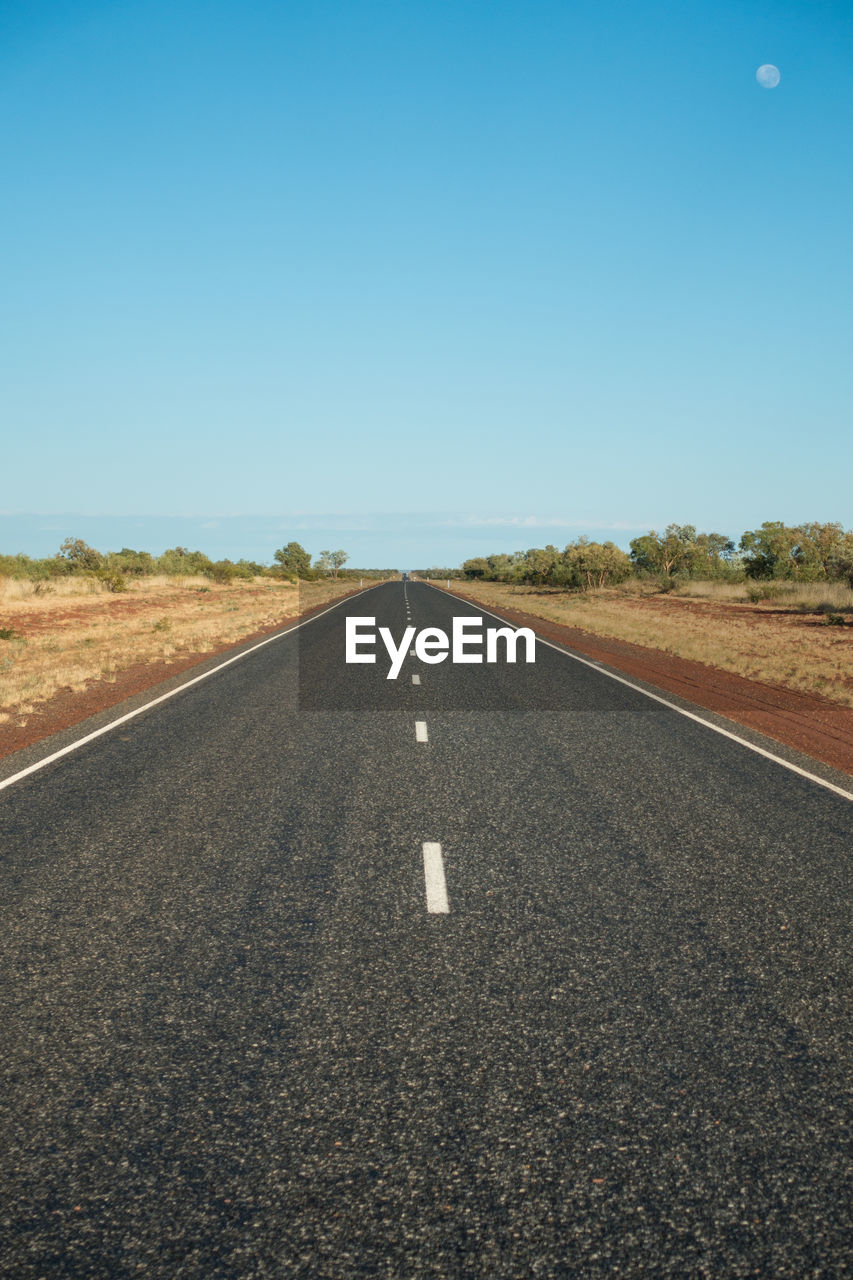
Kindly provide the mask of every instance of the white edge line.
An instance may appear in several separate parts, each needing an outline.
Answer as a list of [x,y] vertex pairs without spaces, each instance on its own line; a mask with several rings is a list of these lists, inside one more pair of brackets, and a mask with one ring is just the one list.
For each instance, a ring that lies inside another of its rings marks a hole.
[[[286,636],[330,612],[346,601],[356,598],[348,595],[322,611],[266,638],[203,673],[82,737],[18,772],[0,781],[0,792],[18,781],[101,736],[190,687],[204,680],[261,648]],[[381,585],[377,583],[355,594],[363,594]]]
[[[737,742],[751,751],[848,800],[853,802],[853,792],[848,791],[778,756],[705,718],[683,708],[665,698],[650,692],[629,680],[616,674],[598,663],[591,661],[536,635],[536,641],[577,662],[590,668],[695,722],[700,724],[720,735]],[[440,587],[433,588],[455,599],[460,599],[480,611],[518,630],[520,624],[515,624],[495,613]]]

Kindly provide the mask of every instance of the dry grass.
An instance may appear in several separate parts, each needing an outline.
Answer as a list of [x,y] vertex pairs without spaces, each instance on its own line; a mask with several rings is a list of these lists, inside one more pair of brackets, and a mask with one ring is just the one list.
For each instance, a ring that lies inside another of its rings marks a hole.
[[722,603],[765,604],[793,611],[823,613],[833,611],[853,613],[853,589],[841,582],[813,583],[778,582],[755,582],[734,584],[706,581],[692,581],[681,584],[673,594],[678,598],[699,599]]
[[[750,678],[826,696],[845,705],[853,705],[853,592],[841,585],[803,584],[782,592],[778,598],[755,604],[748,601],[745,585],[694,583],[674,594],[654,594],[639,584],[579,594],[552,589],[466,582],[460,589],[484,605],[517,609],[601,636],[625,640],[710,665]],[[830,617],[845,625],[826,625]]]
[[26,717],[61,690],[79,691],[95,680],[113,681],[120,672],[138,663],[173,662],[229,645],[352,590],[355,583],[327,581],[293,584],[262,578],[219,586],[203,578],[151,577],[134,584],[125,594],[110,595],[98,584],[83,580],[61,580],[50,594],[34,593],[30,583],[0,580],[0,637],[0,667],[0,722],[26,723]]

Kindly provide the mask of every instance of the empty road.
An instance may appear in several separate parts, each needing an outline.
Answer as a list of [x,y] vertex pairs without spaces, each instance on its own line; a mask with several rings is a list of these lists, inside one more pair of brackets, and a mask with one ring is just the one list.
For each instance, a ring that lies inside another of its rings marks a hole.
[[391,582],[351,598],[1,791],[3,932],[0,936],[0,1273],[13,1277],[603,1277],[838,1277],[850,1268],[849,860],[853,838],[852,800],[545,644],[536,644],[536,664],[432,665],[408,655],[393,682],[381,642],[376,666],[344,664],[345,616],[370,615],[399,638],[405,626],[451,628],[453,615],[483,615],[427,584]]

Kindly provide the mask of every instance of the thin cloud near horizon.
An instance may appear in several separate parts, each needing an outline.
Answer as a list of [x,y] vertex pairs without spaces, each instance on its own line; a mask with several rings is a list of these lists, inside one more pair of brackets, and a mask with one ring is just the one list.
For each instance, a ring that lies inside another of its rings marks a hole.
[[[450,527],[488,527],[543,528],[588,529],[622,531],[632,530],[639,527],[646,527],[646,522],[638,521],[629,522],[594,519],[580,520],[561,517],[541,517],[532,516],[469,516],[459,519],[452,518],[440,523]],[[652,522],[647,527],[654,527]]]

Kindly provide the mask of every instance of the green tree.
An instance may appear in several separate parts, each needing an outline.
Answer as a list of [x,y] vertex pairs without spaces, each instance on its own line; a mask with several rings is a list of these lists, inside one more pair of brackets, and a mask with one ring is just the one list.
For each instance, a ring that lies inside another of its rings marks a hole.
[[696,531],[695,526],[671,524],[666,528],[665,533],[659,540],[661,567],[665,575],[672,576],[679,572],[689,571],[690,565],[695,553]]
[[489,577],[496,580],[506,581],[511,577],[514,565],[512,556],[503,553],[490,555],[487,559],[489,567]]
[[764,522],[758,530],[744,531],[739,547],[744,555],[746,571],[750,577],[759,578],[796,579],[810,581],[847,576],[843,567],[849,558],[853,534],[845,532],[842,525],[836,522],[806,522],[797,526],[787,526],[780,521]]
[[213,563],[207,555],[199,551],[189,551],[187,547],[178,546],[167,550],[157,559],[157,570],[161,573],[177,576],[193,576],[207,573]]
[[469,579],[485,578],[489,576],[490,568],[488,560],[483,557],[477,557],[464,561],[462,567],[462,571],[464,576]]
[[309,576],[311,565],[311,556],[302,545],[295,541],[291,542],[274,552],[274,559],[279,563],[282,573],[303,578]]
[[77,573],[95,572],[103,566],[104,558],[96,549],[88,545],[84,540],[69,537],[64,540],[57,555],[57,560],[64,561],[66,572]]
[[799,540],[799,530],[778,521],[764,522],[758,530],[744,531],[739,546],[744,558],[744,568],[749,577],[761,579],[778,578],[791,578],[796,576],[797,565],[793,554]]
[[797,576],[809,580],[821,579],[831,576],[836,558],[837,550],[843,545],[845,537],[843,526],[839,523],[829,523],[807,522],[797,527],[798,540],[793,552]]
[[214,562],[208,562],[207,566],[203,571],[205,576],[217,583],[226,585],[237,579],[246,579],[250,580],[253,576],[251,569],[246,563],[236,564],[227,558]]
[[344,550],[338,549],[330,554],[329,560],[334,578],[337,578],[339,569],[341,569],[349,558],[348,554]]
[[827,572],[831,578],[839,580],[846,580],[853,589],[853,531],[848,531],[843,534],[833,547],[827,562]]
[[646,535],[630,540],[630,556],[635,569],[638,573],[653,574],[661,571],[661,564],[659,552],[659,536],[653,531]]
[[709,576],[722,572],[735,550],[733,542],[725,535],[716,533],[698,534],[695,526],[670,524],[662,534],[653,530],[630,542],[631,556],[635,569],[640,573],[647,573],[670,577],[681,575],[700,577]]
[[611,541],[600,543],[581,537],[574,543],[567,545],[562,557],[566,572],[565,581],[571,585],[588,588],[609,586],[623,581],[632,573],[631,558]]
[[716,577],[729,576],[738,570],[738,563],[736,559],[734,542],[726,535],[712,532],[707,534],[699,534],[697,538],[693,562],[691,566],[691,575],[698,577]]
[[137,577],[155,573],[155,563],[151,553],[144,551],[138,551],[125,547],[121,551],[109,553],[107,557],[108,567],[126,575]]
[[544,548],[530,548],[525,554],[525,561],[524,576],[525,580],[534,585],[544,585],[554,582],[555,572],[560,560],[560,554],[555,546],[549,544]]

